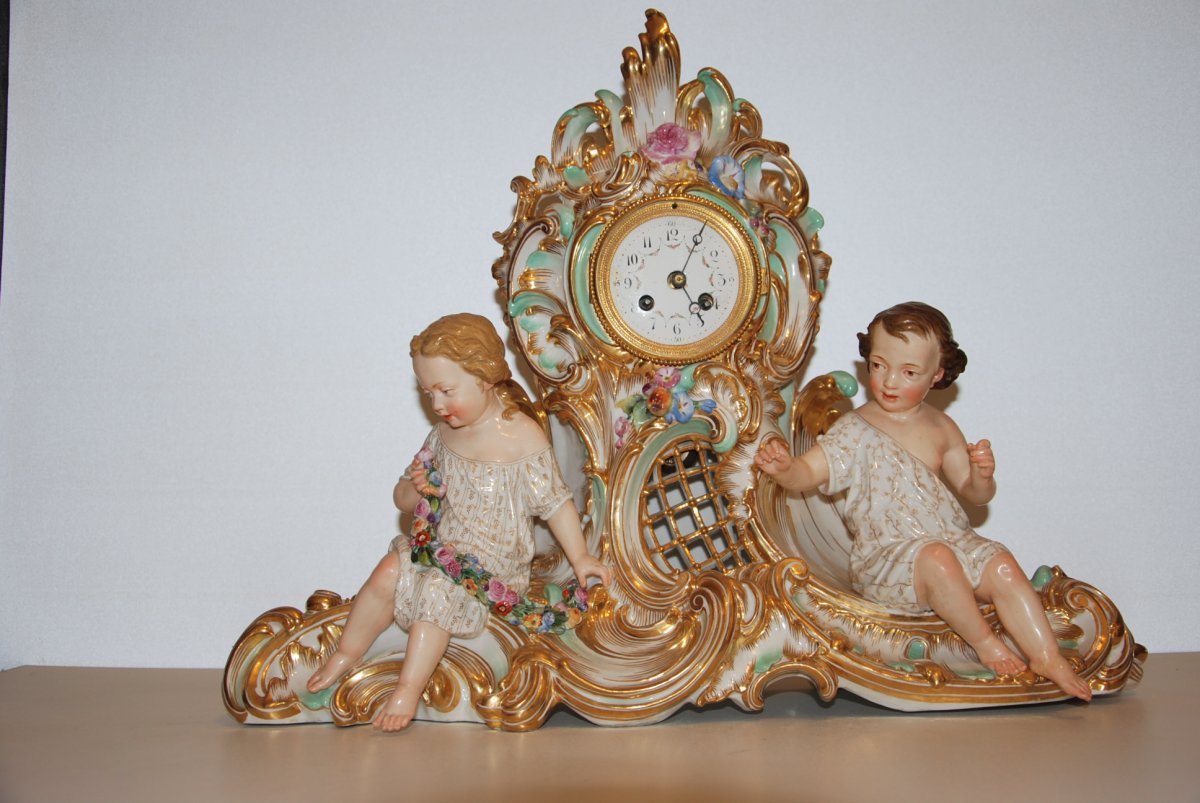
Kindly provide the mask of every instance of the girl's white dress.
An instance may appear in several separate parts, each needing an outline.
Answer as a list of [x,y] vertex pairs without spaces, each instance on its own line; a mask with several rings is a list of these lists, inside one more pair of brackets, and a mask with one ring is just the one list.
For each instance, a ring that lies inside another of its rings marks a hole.
[[[512,462],[491,462],[468,459],[450,450],[442,441],[435,426],[424,444],[434,453],[434,465],[441,475],[445,493],[435,536],[441,543],[454,545],[460,555],[471,554],[478,558],[481,566],[522,596],[528,589],[535,546],[531,517],[546,519],[573,496],[560,473],[551,447]],[[483,632],[489,612],[485,606],[437,568],[411,563],[409,537],[403,534],[394,539],[391,547],[400,558],[400,570],[395,593],[395,622],[406,631],[416,621],[428,621],[459,637],[471,637]]]

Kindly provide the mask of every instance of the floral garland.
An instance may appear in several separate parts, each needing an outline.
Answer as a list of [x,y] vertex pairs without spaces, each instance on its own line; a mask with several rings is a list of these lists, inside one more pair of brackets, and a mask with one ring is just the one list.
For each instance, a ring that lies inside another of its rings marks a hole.
[[617,403],[623,414],[614,419],[614,430],[617,436],[616,448],[622,449],[633,433],[653,418],[661,418],[668,424],[689,422],[697,411],[711,413],[718,406],[712,399],[695,399],[689,394],[694,385],[691,367],[684,372],[674,367],[660,367],[643,386],[640,393],[632,394]]
[[433,452],[426,446],[414,457],[413,468],[424,468],[426,481],[418,490],[422,497],[414,510],[415,519],[410,542],[412,563],[437,568],[492,612],[511,624],[522,627],[530,632],[561,634],[581,623],[588,606],[588,591],[573,580],[563,588],[548,583],[544,588],[546,601],[534,600],[519,595],[482,566],[475,555],[458,552],[454,544],[444,544],[435,538],[443,499],[446,491],[440,474],[433,465]]

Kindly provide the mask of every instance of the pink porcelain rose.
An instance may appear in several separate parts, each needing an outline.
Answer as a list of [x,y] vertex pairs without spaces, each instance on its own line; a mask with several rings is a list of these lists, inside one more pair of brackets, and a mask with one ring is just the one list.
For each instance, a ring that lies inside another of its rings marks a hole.
[[701,140],[699,133],[672,123],[664,123],[650,133],[645,144],[640,149],[642,154],[653,161],[663,165],[667,165],[683,161],[689,162],[695,159],[699,149]]

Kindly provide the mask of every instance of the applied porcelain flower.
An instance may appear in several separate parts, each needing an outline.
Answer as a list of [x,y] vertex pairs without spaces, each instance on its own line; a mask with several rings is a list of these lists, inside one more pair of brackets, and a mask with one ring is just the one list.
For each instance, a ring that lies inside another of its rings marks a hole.
[[500,580],[496,578],[492,578],[488,583],[486,587],[486,591],[488,599],[494,602],[501,602],[505,601],[509,590],[505,584]]
[[672,123],[664,123],[650,133],[645,144],[639,149],[644,156],[661,165],[668,165],[683,161],[689,162],[695,159],[701,145],[701,138],[699,133]]
[[414,516],[421,519],[429,520],[433,514],[432,508],[427,498],[423,496],[418,502],[413,511]]
[[668,414],[672,407],[673,399],[673,395],[669,389],[661,387],[654,387],[646,396],[646,404],[647,408],[651,414],[657,417],[662,417]]
[[717,189],[726,195],[739,199],[744,198],[745,173],[743,168],[736,160],[729,156],[722,155],[713,159],[708,172],[709,179]]
[[616,448],[619,449],[623,448],[629,435],[633,433],[634,427],[630,418],[625,415],[617,417],[614,422],[614,431],[616,435]]
[[656,370],[652,380],[654,384],[664,388],[671,389],[678,385],[681,379],[681,374],[678,368],[671,366],[669,367],[661,367]]

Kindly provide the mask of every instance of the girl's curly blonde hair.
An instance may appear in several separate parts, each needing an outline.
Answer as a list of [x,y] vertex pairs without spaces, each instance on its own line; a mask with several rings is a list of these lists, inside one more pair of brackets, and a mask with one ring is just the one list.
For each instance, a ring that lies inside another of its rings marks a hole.
[[510,419],[520,411],[532,415],[533,407],[526,393],[512,378],[511,371],[505,359],[505,347],[491,322],[485,317],[470,313],[457,313],[438,318],[410,341],[410,356],[444,357],[458,364],[464,371],[493,386],[504,407],[503,418]]

